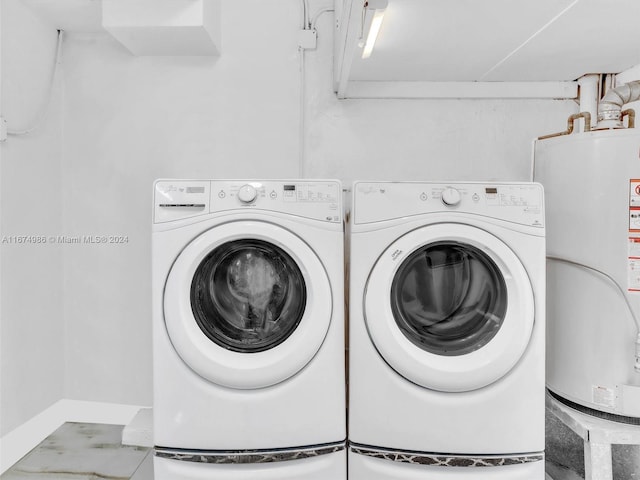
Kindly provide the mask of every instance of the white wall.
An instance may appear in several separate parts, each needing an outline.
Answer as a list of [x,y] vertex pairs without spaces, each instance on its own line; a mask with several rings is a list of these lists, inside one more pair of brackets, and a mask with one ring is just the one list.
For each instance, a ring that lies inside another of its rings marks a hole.
[[566,118],[578,110],[574,101],[527,100],[338,100],[331,90],[332,72],[331,36],[333,21],[330,15],[321,16],[319,50],[307,55],[307,120],[308,128],[306,173],[310,176],[332,175],[350,183],[353,179],[438,180],[529,180],[531,141],[539,135],[565,130]]
[[[129,242],[118,245],[76,245],[2,248],[2,434],[59,398],[145,405],[151,405],[150,233],[152,180],[161,177],[205,178],[244,177],[331,177],[343,180],[346,186],[354,179],[455,179],[528,180],[532,137],[563,129],[568,115],[578,110],[574,102],[531,100],[337,100],[332,91],[332,14],[320,16],[318,50],[306,52],[304,162],[300,162],[300,61],[297,45],[301,0],[223,1],[221,57],[217,58],[134,57],[106,34],[68,34],[64,46],[62,77],[64,98],[57,91],[46,129],[29,139],[13,139],[3,147],[2,196],[2,234],[48,233],[66,235],[125,235]],[[25,13],[17,0],[3,0],[3,77],[13,81],[15,91],[42,88],[53,54],[56,33]],[[22,125],[37,96],[22,98],[11,92],[14,106],[3,105],[4,115]],[[311,5],[332,5],[331,1],[317,0]],[[55,118],[62,99],[62,117]],[[63,127],[62,147],[56,142]]]
[[[62,221],[61,160],[61,88],[57,83],[47,118],[42,127],[29,136],[11,137],[2,146],[2,173],[0,187],[1,224],[0,229],[3,241],[0,245],[2,280],[0,300],[0,437],[61,398],[63,394],[64,362],[64,338],[62,272],[63,258],[61,249],[53,244],[7,244],[14,235],[46,236],[59,234]],[[50,72],[54,61],[57,33],[55,29],[38,19],[17,0],[2,0],[1,49],[2,92],[1,112],[11,130],[21,130],[31,126],[48,94]]]
[[[65,86],[68,93],[65,106],[64,191],[65,231],[71,234],[109,234],[129,236],[128,244],[68,249],[65,264],[65,309],[67,321],[66,394],[67,398],[151,405],[150,236],[152,181],[159,177],[296,176],[297,170],[298,87],[296,29],[300,18],[296,2],[268,2],[254,0],[249,11],[246,3],[226,2],[223,11],[223,55],[219,58],[168,58],[134,57],[108,36],[71,35],[65,51]],[[290,30],[276,25],[291,25]]]
[[[222,55],[218,58],[134,57],[107,35],[70,35],[65,46],[65,81],[63,187],[65,233],[128,235],[127,245],[89,246],[65,250],[66,374],[65,394],[68,398],[151,405],[150,243],[151,187],[154,178],[295,177],[299,175],[299,59],[296,36],[300,23],[300,0],[274,1],[252,0],[223,3]],[[537,135],[563,130],[568,115],[578,110],[573,101],[492,100],[376,100],[338,101],[332,91],[332,16],[324,14],[319,21],[319,47],[306,54],[306,139],[304,171],[307,176],[340,178],[347,184],[355,178],[384,179],[457,179],[528,180],[531,140]]]

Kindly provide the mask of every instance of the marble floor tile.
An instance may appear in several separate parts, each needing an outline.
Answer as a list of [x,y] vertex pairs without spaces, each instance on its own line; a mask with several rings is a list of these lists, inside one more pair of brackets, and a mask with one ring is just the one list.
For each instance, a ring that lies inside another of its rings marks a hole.
[[143,461],[130,480],[154,480],[153,467],[153,452],[149,450],[149,452]]
[[547,460],[545,468],[547,475],[547,480],[583,480],[583,477],[576,472],[563,466],[554,463]]
[[44,479],[68,480],[128,480],[134,475],[150,452],[150,448],[122,446],[121,439],[123,426],[79,423],[65,423],[0,477],[1,480]]

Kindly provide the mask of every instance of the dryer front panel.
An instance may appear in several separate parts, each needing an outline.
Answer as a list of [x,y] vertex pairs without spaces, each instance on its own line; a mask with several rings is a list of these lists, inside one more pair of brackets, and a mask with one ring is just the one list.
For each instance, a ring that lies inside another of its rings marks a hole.
[[532,288],[524,267],[511,249],[498,238],[479,228],[458,224],[437,224],[423,227],[408,233],[397,240],[381,255],[371,272],[366,287],[364,302],[367,329],[376,348],[388,364],[408,380],[429,389],[456,392],[474,390],[490,384],[507,374],[525,352],[533,327],[534,309]]
[[329,328],[332,311],[331,287],[325,269],[316,254],[300,237],[279,226],[260,221],[237,221],[216,226],[197,237],[181,252],[170,271],[164,291],[164,311],[166,328],[174,348],[185,363],[203,378],[223,386],[242,389],[263,388],[285,380],[304,368],[321,346]]

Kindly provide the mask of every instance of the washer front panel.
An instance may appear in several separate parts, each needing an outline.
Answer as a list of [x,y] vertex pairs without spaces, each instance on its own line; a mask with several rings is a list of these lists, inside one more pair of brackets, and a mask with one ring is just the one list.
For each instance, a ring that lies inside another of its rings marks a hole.
[[284,228],[266,222],[254,221],[235,221],[214,227],[194,239],[179,255],[169,273],[164,293],[164,312],[166,328],[174,348],[185,363],[203,378],[222,386],[241,389],[263,388],[283,381],[300,371],[313,357],[323,343],[331,321],[332,299],[330,283],[323,265],[311,248],[300,238]]
[[448,392],[470,391],[489,385],[507,374],[525,352],[531,335],[534,319],[534,305],[532,287],[524,267],[510,248],[495,236],[479,228],[461,224],[445,223],[422,227],[405,234],[388,247],[374,265],[367,282],[364,301],[365,322],[370,336],[377,350],[387,363],[403,377],[425,388]]

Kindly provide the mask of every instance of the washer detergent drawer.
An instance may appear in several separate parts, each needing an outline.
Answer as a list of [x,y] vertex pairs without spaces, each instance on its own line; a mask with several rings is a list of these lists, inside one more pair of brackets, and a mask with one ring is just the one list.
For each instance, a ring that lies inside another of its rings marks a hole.
[[223,464],[202,463],[176,460],[154,457],[154,480],[330,480],[346,480],[347,471],[346,458],[346,449],[338,452],[295,460],[265,463]]
[[350,452],[348,463],[348,476],[349,480],[459,480],[479,479],[486,480],[545,480],[545,461],[541,460],[528,463],[500,466],[466,467],[451,467],[414,464],[367,456]]

